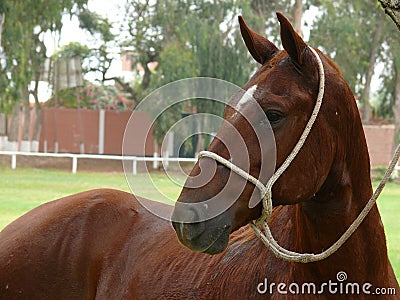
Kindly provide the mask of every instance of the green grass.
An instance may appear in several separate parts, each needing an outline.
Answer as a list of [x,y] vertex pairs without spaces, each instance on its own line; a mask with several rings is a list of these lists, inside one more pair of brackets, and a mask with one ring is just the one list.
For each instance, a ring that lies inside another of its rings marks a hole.
[[[0,165],[1,186],[0,191],[0,230],[8,224],[26,212],[39,205],[49,201],[80,192],[92,189],[101,188],[113,188],[129,192],[130,190],[123,173],[90,173],[80,172],[73,174],[65,171],[34,169],[19,167],[15,170]],[[160,192],[170,199],[176,199],[180,191],[179,187],[171,183],[166,176],[161,173],[156,173],[151,175],[154,184],[150,181],[142,173],[134,177],[135,186],[140,187],[140,196],[155,200],[160,199]]]
[[378,207],[380,211],[386,234],[389,257],[395,272],[397,278],[400,282],[400,184],[391,183],[389,182],[386,186],[381,195],[378,199]]
[[[119,173],[89,173],[79,172],[75,175],[65,171],[34,169],[19,167],[14,171],[7,167],[0,165],[1,182],[0,195],[0,230],[8,224],[26,212],[43,203],[63,197],[72,194],[96,188],[113,188],[126,191],[130,191],[124,175]],[[378,206],[380,210],[385,228],[387,239],[389,256],[397,277],[400,281],[400,184],[388,183],[378,201]],[[180,191],[179,185],[173,185],[167,177],[159,172],[152,175],[153,183],[148,180],[145,175],[141,174],[137,175],[134,179],[135,184],[141,191],[140,196],[146,197],[152,199],[160,199],[159,191],[153,189],[153,185],[170,199],[176,199]],[[178,177],[178,181],[183,182],[183,177]]]

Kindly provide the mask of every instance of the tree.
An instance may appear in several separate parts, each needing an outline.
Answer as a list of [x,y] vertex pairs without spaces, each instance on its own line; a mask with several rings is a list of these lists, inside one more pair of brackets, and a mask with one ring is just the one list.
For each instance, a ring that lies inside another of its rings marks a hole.
[[251,11],[244,12],[244,16],[248,14],[251,18],[251,23],[256,23],[251,27],[257,32],[262,33],[266,33],[270,40],[278,44],[280,43],[279,34],[279,26],[277,21],[276,23],[276,16],[275,12],[280,11],[284,13],[294,25],[294,29],[302,36],[303,13],[311,4],[312,0],[298,0],[290,1],[286,0],[282,1],[266,0],[250,0]]
[[4,12],[0,12],[0,46],[1,44],[1,37],[4,23],[5,19],[5,14]]
[[85,9],[80,12],[79,15],[80,27],[88,32],[92,35],[93,43],[95,46],[90,49],[90,55],[87,56],[90,60],[87,72],[92,72],[99,73],[101,77],[101,82],[103,83],[108,80],[106,76],[109,69],[114,58],[110,50],[115,43],[116,35],[112,33],[113,26],[107,18],[103,18],[98,14]]
[[[10,107],[18,106],[22,103],[24,114],[23,141],[29,139],[29,123],[30,117],[29,96],[30,92],[34,97],[36,110],[40,110],[40,106],[37,100],[37,86],[46,56],[46,48],[44,42],[44,34],[47,32],[59,32],[62,26],[61,19],[64,13],[72,13],[76,9],[81,8],[86,4],[87,0],[55,0],[45,1],[23,0],[3,0],[0,7],[1,11],[5,16],[2,38],[2,44],[4,52],[4,63],[2,67],[3,74],[0,78],[0,85],[7,86],[6,91],[0,96],[2,101],[7,105],[2,105],[2,109],[10,112]],[[35,81],[33,90],[28,90],[28,86],[31,81]],[[18,112],[18,109],[14,108],[14,113]]]
[[[67,58],[72,58],[77,56],[81,58],[82,61],[88,58],[90,54],[90,49],[85,45],[83,45],[77,42],[71,42],[68,44],[64,45],[58,50],[53,53],[52,58],[53,61],[57,61],[58,59]],[[89,72],[89,69],[87,69],[83,72]]]
[[380,96],[381,100],[378,107],[378,113],[385,117],[392,118],[395,126],[394,145],[393,152],[400,141],[400,55],[399,57],[400,49],[400,40],[398,37],[399,33],[395,29],[395,27],[391,24],[386,23],[384,30],[386,36],[384,49],[380,57],[381,62],[385,65],[384,71],[381,77],[383,78]]
[[[144,74],[141,80],[140,85],[136,87],[138,96],[140,99],[145,95],[145,91],[149,88],[150,84],[151,71],[148,66],[149,63],[157,61],[163,44],[164,36],[161,31],[166,29],[166,25],[162,22],[163,18],[159,16],[166,12],[170,17],[174,10],[164,11],[158,0],[152,3],[148,0],[143,1],[137,0],[127,1],[125,8],[126,10],[124,24],[122,30],[125,30],[130,34],[122,44],[122,47],[134,48],[134,53],[133,55],[137,63],[141,64],[144,70]],[[166,5],[171,3],[171,1],[165,1]]]
[[[144,74],[141,81],[137,87],[138,94],[143,97],[151,90],[172,81],[188,77],[205,76],[219,78],[241,85],[245,83],[254,65],[250,64],[249,57],[240,36],[236,18],[241,10],[250,10],[245,1],[226,1],[216,3],[190,0],[180,1],[128,1],[126,22],[130,35],[123,45],[134,49],[134,59],[144,67]],[[158,120],[158,125],[155,129],[155,135],[160,142],[169,124],[181,118],[184,111],[209,112],[216,109],[222,114],[223,107],[217,104],[211,104],[200,99],[196,99],[182,107],[175,107]],[[147,65],[153,61],[157,61],[159,65],[153,74]],[[198,147],[203,147],[201,137],[198,143]]]
[[[241,7],[236,3],[227,1],[222,5],[213,5],[209,3],[199,5],[195,11],[191,16],[186,28],[187,42],[190,46],[194,55],[197,68],[201,77],[211,77],[223,79],[241,86],[247,81],[254,66],[250,61],[239,31],[238,27],[230,24],[237,23],[236,15],[237,16]],[[198,113],[216,113],[222,116],[224,106],[221,103],[206,101],[202,99],[191,100],[191,107],[188,111],[194,111]],[[198,152],[204,149],[205,135],[197,135],[197,144],[193,146],[194,152]],[[207,118],[199,118],[197,122],[202,122],[202,124],[196,124],[198,129],[206,127]],[[223,19],[228,24],[225,30],[221,30],[220,27]]]
[[360,100],[361,104],[363,121],[368,122],[370,118],[370,86],[378,55],[381,50],[383,18],[383,13],[376,10],[374,2],[362,1],[334,1],[330,0],[321,2],[320,9],[322,13],[314,24],[310,39],[314,45],[319,45],[326,50],[329,56],[333,58],[342,71],[344,77],[349,84],[355,94],[361,95]]
[[[394,96],[393,98],[394,102],[392,108],[393,113],[394,117],[395,128],[394,143],[394,147],[393,151],[394,151],[396,146],[400,144],[400,60],[398,56],[397,57],[394,61],[394,71],[396,80],[395,81]],[[400,51],[400,47],[398,47],[398,51]]]
[[[400,51],[400,44],[398,34],[396,36],[393,34],[389,44],[390,44],[391,53],[393,58],[393,70],[395,81],[393,92],[393,103],[392,110],[394,117],[395,128],[394,145],[393,152],[396,146],[400,144],[400,58],[398,54]],[[400,1],[393,1],[393,3],[387,4],[387,1],[380,1],[382,5],[385,9],[385,12],[390,15],[392,19],[397,26],[400,31]]]
[[302,25],[303,7],[303,0],[296,0],[295,4],[294,13],[294,28],[298,34],[303,35]]

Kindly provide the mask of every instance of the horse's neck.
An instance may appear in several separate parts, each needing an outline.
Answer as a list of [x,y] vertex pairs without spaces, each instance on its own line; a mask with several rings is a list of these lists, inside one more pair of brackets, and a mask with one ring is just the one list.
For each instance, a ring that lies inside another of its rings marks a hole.
[[[398,287],[388,261],[385,238],[379,212],[375,206],[357,230],[341,248],[331,256],[320,262],[306,264],[298,263],[290,263],[277,258],[261,242],[248,227],[241,229],[231,241],[231,246],[218,264],[213,264],[222,275],[228,272],[240,278],[246,278],[240,283],[247,293],[257,295],[257,284],[267,281],[270,287],[275,284],[275,291],[278,284],[303,283],[313,283],[317,285],[337,281],[338,272],[345,272],[348,278],[347,282],[362,284],[366,282],[370,283],[375,287]],[[369,173],[364,178],[364,185],[361,184],[361,175],[355,180],[346,182],[324,195],[320,194],[305,204],[299,204],[295,206],[282,206],[275,208],[270,221],[271,230],[278,243],[289,250],[305,253],[319,253],[325,250],[339,239],[357,216],[369,199],[371,193]],[[222,276],[220,284],[223,288],[238,283],[226,282],[226,278]],[[241,268],[231,268],[242,264]],[[245,256],[246,264],[242,263]]]
[[[326,182],[320,191],[311,199],[292,210],[296,228],[294,232],[298,251],[319,253],[328,248],[342,236],[368,202],[372,194],[369,159],[364,137],[363,135],[358,137],[358,141],[352,141],[354,149],[346,149],[346,157],[340,158],[340,162],[335,163]],[[386,241],[380,216],[376,204],[359,227],[349,239],[335,254],[323,261],[310,267],[315,272],[317,271],[322,279],[335,279],[336,274],[340,271],[346,272],[350,280],[373,281],[377,278],[384,280],[388,275],[388,262]]]
[[[339,250],[324,260],[318,262],[305,264],[287,262],[275,257],[251,231],[247,226],[231,240],[231,246],[216,266],[225,272],[224,265],[231,273],[237,271],[230,266],[241,264],[244,255],[248,263],[238,271],[242,273],[239,277],[246,275],[241,285],[248,288],[248,293],[256,293],[256,283],[264,282],[265,279],[274,284],[284,283],[289,284],[294,282],[315,283],[337,282],[337,274],[344,271],[347,275],[347,282],[370,283],[374,286],[398,287],[395,277],[388,261],[385,237],[381,220],[376,204],[358,228]],[[340,149],[341,157],[337,157],[325,184],[313,198],[301,204],[275,207],[269,223],[273,234],[279,244],[289,250],[305,253],[320,253],[336,242],[352,223],[369,200],[372,194],[368,153],[360,122],[347,136],[349,140],[346,149]],[[229,283],[224,283],[222,278],[221,287]]]

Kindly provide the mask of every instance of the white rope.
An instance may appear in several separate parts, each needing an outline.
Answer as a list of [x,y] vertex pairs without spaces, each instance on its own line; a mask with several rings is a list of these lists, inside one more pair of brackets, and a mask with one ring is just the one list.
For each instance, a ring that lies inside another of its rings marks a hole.
[[318,261],[325,259],[337,251],[348,239],[355,231],[357,229],[368,214],[376,202],[380,194],[387,182],[400,157],[400,143],[396,149],[395,153],[378,187],[364,208],[353,222],[340,238],[326,250],[318,254],[292,252],[280,246],[273,237],[269,227],[266,222],[262,225],[266,235],[253,223],[249,224],[256,234],[269,249],[279,258],[289,261],[306,263]]
[[[318,54],[313,48],[309,48],[317,59],[319,75],[319,87],[317,99],[313,111],[307,124],[300,138],[290,154],[279,168],[275,172],[271,177],[265,187],[259,180],[237,166],[215,153],[208,151],[201,151],[198,157],[208,157],[217,161],[248,181],[254,184],[261,192],[263,208],[261,217],[254,222],[250,222],[250,227],[261,240],[277,257],[288,261],[305,263],[323,260],[338,250],[356,230],[372,208],[385,185],[397,162],[400,156],[400,145],[398,146],[390,164],[380,184],[367,204],[343,235],[330,247],[326,250],[318,254],[308,253],[301,253],[290,251],[280,246],[274,238],[267,223],[272,213],[272,187],[298,154],[310,132],[319,112],[324,94],[325,76],[323,65]],[[265,230],[265,234],[261,231]]]

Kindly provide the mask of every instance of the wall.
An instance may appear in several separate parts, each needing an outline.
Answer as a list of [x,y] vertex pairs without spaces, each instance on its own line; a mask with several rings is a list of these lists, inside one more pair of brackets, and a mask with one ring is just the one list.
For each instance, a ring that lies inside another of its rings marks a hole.
[[[58,141],[58,152],[65,152],[80,153],[81,131],[84,143],[84,152],[91,154],[111,154],[120,155],[123,137],[126,125],[132,112],[128,111],[104,111],[104,122],[103,145],[99,148],[99,133],[100,111],[80,109],[80,117],[77,109],[57,109],[44,107],[42,111],[43,124],[40,137],[39,151],[44,152],[44,141],[47,140],[47,152],[54,152],[54,148],[56,136]],[[393,146],[394,134],[394,125],[365,125],[364,129],[371,159],[371,166],[383,166],[389,163],[394,145]],[[125,154],[152,156],[154,151],[153,142],[153,137],[151,133],[147,135],[150,122],[149,116],[142,112],[137,112],[138,116],[135,117],[141,122],[135,122],[134,128],[129,128],[130,135],[128,140],[130,152]],[[18,150],[10,146],[10,143],[4,135],[11,124],[10,118],[5,119],[3,114],[0,118],[0,150]],[[32,114],[31,119],[31,129],[34,125],[34,117]],[[143,149],[143,140],[148,136],[145,143],[145,149]],[[22,122],[20,119],[19,126],[22,130]],[[18,149],[22,150],[19,144]]]
[[394,147],[394,125],[380,125],[382,126],[374,125],[364,125],[364,131],[365,133],[371,161],[371,166],[384,166],[388,165],[392,156],[392,151]]
[[[82,109],[78,111],[77,109],[65,109],[43,108],[42,113],[42,124],[40,137],[39,150],[41,152],[64,152],[79,153],[83,152],[93,154],[98,154],[98,117],[99,113],[98,111]],[[56,151],[55,146],[56,140],[58,143],[58,151]],[[83,151],[81,151],[81,141],[83,141]],[[45,140],[47,143],[47,148],[46,150]]]
[[[122,154],[122,146],[124,131],[127,123],[131,114],[131,111],[104,111],[103,125],[100,124],[100,116],[101,112],[99,110],[73,109],[65,109],[43,108],[42,113],[43,122],[40,137],[39,152],[55,152],[56,141],[58,141],[58,152],[63,153],[111,154],[118,155]],[[137,141],[143,138],[147,133],[147,129],[150,125],[150,119],[144,112],[139,113],[141,122],[135,127],[135,131],[131,133],[131,138]],[[144,151],[138,148],[130,148],[130,155],[153,155],[153,138],[150,131]],[[104,131],[99,129],[103,127]]]

